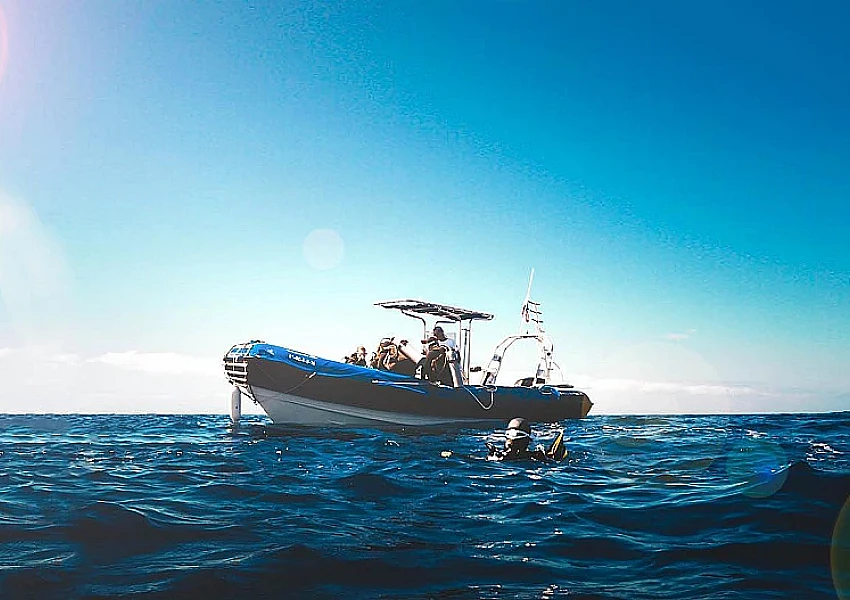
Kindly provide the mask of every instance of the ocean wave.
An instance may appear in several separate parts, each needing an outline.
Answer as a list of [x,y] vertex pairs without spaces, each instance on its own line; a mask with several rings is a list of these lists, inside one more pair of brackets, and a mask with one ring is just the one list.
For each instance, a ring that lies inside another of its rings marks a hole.
[[477,430],[411,431],[291,429],[270,434],[265,421],[232,428],[224,416],[0,416],[0,598],[229,598],[240,597],[371,598],[773,598],[781,588],[785,597],[829,597],[833,592],[829,557],[838,515],[850,495],[850,433],[846,416],[602,417],[542,426],[534,431],[536,441],[545,444],[563,428],[570,455],[560,464],[487,462],[485,442],[499,439],[499,433]]

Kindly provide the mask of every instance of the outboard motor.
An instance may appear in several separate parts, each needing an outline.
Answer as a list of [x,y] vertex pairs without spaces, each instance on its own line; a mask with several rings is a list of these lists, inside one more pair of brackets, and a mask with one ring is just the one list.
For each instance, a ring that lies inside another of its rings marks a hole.
[[241,392],[238,387],[234,387],[233,391],[231,395],[231,399],[230,414],[233,425],[237,425],[241,417]]

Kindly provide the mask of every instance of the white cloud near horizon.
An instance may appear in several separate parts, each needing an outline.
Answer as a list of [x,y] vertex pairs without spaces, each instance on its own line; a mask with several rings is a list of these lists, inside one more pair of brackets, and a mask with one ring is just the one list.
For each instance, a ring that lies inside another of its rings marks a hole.
[[[88,357],[72,352],[58,352],[56,348],[4,347],[0,349],[0,374],[5,384],[0,396],[0,413],[93,413],[228,414],[230,387],[224,376],[220,358],[192,356],[171,352],[143,352],[134,350],[104,353]],[[594,404],[592,415],[617,414],[705,414],[783,412],[818,412],[831,410],[841,398],[850,398],[847,390],[840,393],[777,389],[766,385],[694,380],[688,381],[658,381],[650,379],[593,377],[587,374],[568,377],[568,382],[587,392]],[[262,414],[261,408],[246,400],[243,404],[244,414]],[[507,371],[500,385],[511,384],[514,373]]]
[[148,353],[131,350],[123,352],[109,352],[89,359],[85,362],[105,364],[126,369],[158,374],[187,374],[211,376],[222,376],[221,359],[204,358],[179,354],[171,352]]
[[674,382],[631,379],[605,378],[596,378],[578,375],[573,380],[580,383],[580,387],[597,390],[618,391],[679,393],[699,396],[725,394],[744,396],[766,396],[775,393],[767,390],[760,390],[750,385],[732,384]]
[[671,341],[680,341],[688,339],[696,333],[696,329],[691,328],[684,332],[672,333],[665,334],[662,338]]
[[767,384],[685,381],[660,381],[633,379],[599,378],[580,375],[570,378],[570,382],[578,389],[585,391],[594,403],[593,414],[730,414],[832,412],[848,404],[841,399],[850,398],[850,390],[820,390],[783,388]]
[[[183,355],[169,352],[151,353],[134,351],[112,352],[86,357],[76,353],[58,351],[53,347],[0,348],[0,377],[5,382],[0,397],[0,413],[36,413],[125,414],[151,413],[168,414],[228,414],[231,388],[225,378],[219,359]],[[243,403],[243,413],[258,414],[262,411],[249,401]]]

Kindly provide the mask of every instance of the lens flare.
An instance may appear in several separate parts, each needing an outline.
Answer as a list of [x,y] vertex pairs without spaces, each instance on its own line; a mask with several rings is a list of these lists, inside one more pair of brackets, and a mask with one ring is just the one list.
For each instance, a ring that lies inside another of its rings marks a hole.
[[663,485],[685,485],[693,489],[709,482],[711,478],[707,473],[714,462],[725,455],[727,432],[721,428],[712,427],[700,417],[690,417],[689,422],[683,425],[679,420],[661,415],[657,416],[632,416],[609,417],[603,428],[604,443],[600,446],[596,456],[600,466],[612,476],[640,477],[645,483]]
[[41,221],[36,213],[26,202],[15,199],[0,190],[0,312],[15,335],[27,342],[34,342],[55,334],[66,321],[71,279],[70,269],[59,241]]
[[2,5],[0,5],[0,83],[2,83],[8,56],[8,39],[6,21]]
[[830,554],[830,559],[833,582],[839,600],[850,600],[850,499],[849,497],[839,514],[833,533]]
[[310,232],[306,237],[303,244],[303,251],[305,259],[311,267],[321,270],[328,270],[338,265],[344,257],[344,242],[338,233],[332,229],[317,229]]
[[783,486],[787,478],[789,464],[785,453],[779,444],[762,438],[747,437],[734,447],[728,456],[726,462],[727,472],[730,482],[742,486],[742,493],[749,497],[756,498],[764,498],[773,495]]

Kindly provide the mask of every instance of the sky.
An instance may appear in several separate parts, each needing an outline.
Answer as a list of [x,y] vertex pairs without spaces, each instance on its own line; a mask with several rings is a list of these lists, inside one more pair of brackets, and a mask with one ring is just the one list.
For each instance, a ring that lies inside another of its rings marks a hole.
[[[418,324],[373,303],[398,298],[418,298],[493,313],[494,320],[473,326],[473,363],[484,365],[501,338],[517,331],[530,270],[564,378],[591,395],[594,414],[813,412],[850,409],[850,83],[849,5],[842,1],[729,2],[525,0],[181,3],[155,0],[0,0],[0,376],[0,412],[102,412],[225,413],[230,399],[220,359],[232,344],[257,339],[335,360],[386,335],[415,339]],[[517,349],[499,384],[534,367],[529,349]]]

